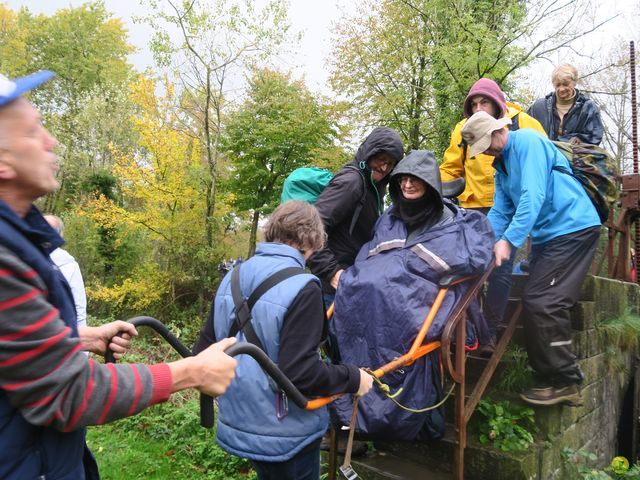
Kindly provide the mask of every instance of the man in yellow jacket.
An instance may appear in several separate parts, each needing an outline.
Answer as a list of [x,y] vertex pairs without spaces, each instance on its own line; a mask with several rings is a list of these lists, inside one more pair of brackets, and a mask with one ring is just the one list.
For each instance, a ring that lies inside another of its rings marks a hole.
[[[466,188],[458,198],[460,205],[465,208],[479,210],[486,215],[494,203],[494,178],[493,157],[480,153],[474,158],[470,158],[468,148],[463,145],[461,131],[468,118],[478,111],[485,111],[497,119],[507,116],[511,119],[510,129],[532,128],[547,136],[541,124],[514,104],[506,101],[504,94],[496,82],[487,78],[480,78],[471,88],[463,104],[465,118],[456,125],[452,133],[450,144],[444,154],[443,162],[440,167],[442,181],[449,181],[461,177],[466,179]],[[494,343],[497,323],[501,321],[508,301],[513,263],[517,249],[512,249],[512,256],[508,261],[504,261],[501,266],[496,268],[490,278],[484,308],[484,313],[487,319]],[[493,349],[491,343],[488,350]]]
[[468,149],[461,145],[462,141],[461,130],[467,119],[476,112],[481,110],[486,112],[498,119],[506,115],[512,120],[511,131],[520,128],[532,128],[547,136],[542,125],[535,119],[523,111],[520,107],[505,100],[505,96],[496,82],[487,78],[480,78],[471,88],[464,102],[463,107],[465,118],[456,125],[451,136],[450,144],[444,154],[443,162],[440,167],[442,181],[449,181],[463,176],[466,181],[466,188],[458,198],[461,207],[482,210],[485,214],[493,206],[494,188],[494,170],[492,166],[493,158],[487,155],[479,154],[475,159],[470,161]]

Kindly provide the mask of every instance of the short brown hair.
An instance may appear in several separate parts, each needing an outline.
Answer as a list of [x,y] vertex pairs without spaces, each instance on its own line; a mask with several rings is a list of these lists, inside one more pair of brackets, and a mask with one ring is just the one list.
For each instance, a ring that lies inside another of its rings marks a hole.
[[324,247],[325,232],[323,223],[317,210],[313,205],[300,201],[292,200],[278,206],[269,218],[263,230],[266,242],[277,242],[296,247],[302,251],[317,251]]

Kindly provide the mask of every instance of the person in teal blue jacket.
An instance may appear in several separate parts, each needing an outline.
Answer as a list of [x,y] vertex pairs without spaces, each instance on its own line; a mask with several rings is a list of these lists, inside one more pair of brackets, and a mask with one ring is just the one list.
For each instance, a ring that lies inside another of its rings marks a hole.
[[568,160],[546,137],[531,129],[508,130],[509,118],[496,119],[484,112],[477,112],[466,123],[461,132],[464,141],[468,144],[471,157],[483,153],[494,156],[495,186],[494,205],[487,216],[495,232],[494,256],[497,265],[508,259],[513,249],[523,245],[528,235],[531,235],[530,277],[522,297],[527,351],[536,382],[535,386],[522,393],[522,399],[537,406],[564,403],[575,406],[582,403],[580,388],[583,376],[573,353],[569,310],[578,299],[580,288],[595,253],[599,238],[601,223],[595,208],[578,180],[570,175],[554,169],[559,166],[571,171]]

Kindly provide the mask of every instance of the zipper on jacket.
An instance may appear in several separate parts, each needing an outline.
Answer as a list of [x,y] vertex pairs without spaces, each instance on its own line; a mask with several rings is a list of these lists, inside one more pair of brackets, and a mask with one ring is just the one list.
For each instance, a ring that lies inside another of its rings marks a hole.
[[376,194],[377,206],[378,216],[382,215],[382,214],[384,210],[383,205],[381,205],[381,201],[380,197],[379,192],[375,183],[373,180],[373,172],[371,172],[370,175],[369,179],[373,187]]

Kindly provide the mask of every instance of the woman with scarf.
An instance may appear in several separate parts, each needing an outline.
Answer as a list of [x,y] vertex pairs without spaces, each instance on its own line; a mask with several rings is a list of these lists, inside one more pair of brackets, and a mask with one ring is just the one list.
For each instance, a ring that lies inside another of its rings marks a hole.
[[[372,368],[377,368],[404,354],[412,343],[439,290],[439,280],[446,275],[474,275],[485,271],[492,259],[493,233],[486,217],[479,212],[459,208],[442,196],[442,186],[436,158],[431,151],[414,151],[403,159],[392,172],[389,187],[393,203],[376,223],[373,238],[360,249],[353,266],[345,270],[340,279],[335,300],[335,328],[342,361]],[[407,440],[440,438],[444,425],[441,410],[437,409],[425,414],[415,415],[399,408],[377,390],[359,400],[357,432],[376,438]],[[435,404],[441,396],[438,363],[431,354],[418,360],[412,365],[384,376],[393,393],[404,387],[397,401],[413,409]],[[462,283],[449,290],[428,332],[426,341],[438,339],[449,316],[468,288],[468,283]],[[343,398],[333,403],[334,420],[342,424],[349,424],[352,404],[351,400]],[[487,338],[486,325],[477,308],[475,314],[470,315],[470,331],[475,333],[481,342]]]

